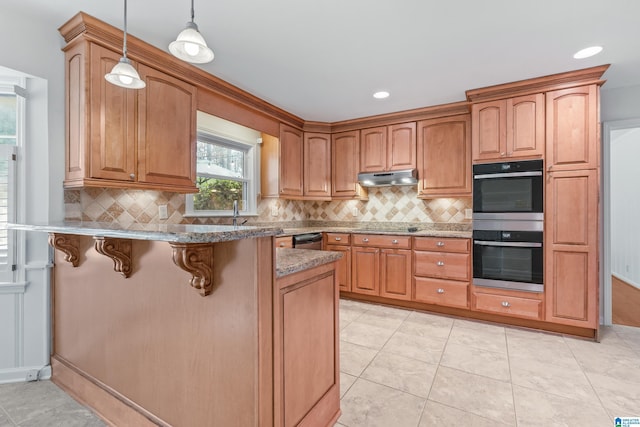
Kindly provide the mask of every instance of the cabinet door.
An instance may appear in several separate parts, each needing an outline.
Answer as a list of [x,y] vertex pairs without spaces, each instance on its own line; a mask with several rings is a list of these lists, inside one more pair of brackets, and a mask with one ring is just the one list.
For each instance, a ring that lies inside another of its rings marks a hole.
[[546,94],[546,122],[547,136],[546,165],[551,170],[568,170],[591,169],[598,167],[599,144],[598,139],[598,85],[593,85],[550,92]]
[[162,185],[166,189],[190,188],[195,192],[196,168],[196,91],[194,86],[146,66],[139,65],[139,74],[146,84],[146,88],[137,92],[138,98],[138,181]]
[[360,131],[360,172],[377,172],[387,170],[387,127],[378,127],[376,128],[364,129]]
[[544,153],[545,129],[544,98],[544,94],[535,94],[507,99],[506,102],[506,121],[507,125],[506,134],[506,153],[507,157],[541,157]]
[[419,196],[426,196],[430,197],[456,195],[471,195],[471,152],[470,118],[468,114],[459,116],[422,121],[418,123],[418,158]]
[[351,292],[351,247],[339,245],[326,245],[326,251],[337,251],[342,253],[343,257],[336,262],[336,267],[335,271],[336,279],[340,291]]
[[357,247],[352,248],[352,273],[351,292],[373,295],[379,295],[379,248]]
[[396,299],[407,300],[411,300],[411,250],[385,249],[381,249],[380,254],[380,270],[381,274],[380,281],[380,296]]
[[387,154],[387,170],[392,170],[411,169],[416,168],[416,122],[393,125],[388,127]]
[[279,151],[280,164],[279,165],[279,192],[281,196],[303,196],[303,135],[302,131],[287,125],[281,124],[280,132]]
[[332,135],[332,144],[331,149],[332,165],[331,169],[332,179],[332,190],[331,194],[332,198],[360,198],[364,192],[357,181],[357,175],[359,171],[360,141],[360,135],[359,131],[351,131]]
[[329,134],[317,133],[304,133],[304,145],[303,149],[304,159],[304,163],[303,167],[304,173],[304,193],[305,199],[314,200],[330,200],[331,196],[331,138]]
[[472,154],[474,162],[480,161],[501,159],[506,156],[506,100],[485,102],[472,105]]
[[597,170],[572,171],[550,172],[546,189],[545,224],[547,229],[545,235],[545,273],[546,321],[595,329],[598,325],[598,260],[597,256],[598,190]]
[[136,122],[135,101],[136,91],[120,87],[107,82],[104,77],[119,61],[121,54],[117,53],[94,44],[90,44],[90,65],[91,71],[90,114],[91,120],[89,144],[90,150],[90,177],[94,178],[130,181],[135,180],[136,166]]

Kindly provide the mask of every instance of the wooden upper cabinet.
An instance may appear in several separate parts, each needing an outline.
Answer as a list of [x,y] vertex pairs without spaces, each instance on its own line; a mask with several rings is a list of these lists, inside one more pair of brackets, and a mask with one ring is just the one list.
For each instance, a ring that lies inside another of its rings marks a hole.
[[304,139],[303,151],[304,159],[304,198],[310,200],[331,200],[331,135],[322,133],[310,133],[304,132]]
[[386,170],[387,166],[387,127],[375,127],[377,128],[364,129],[360,131],[360,172],[377,172]]
[[387,165],[386,170],[392,170],[411,169],[416,168],[416,122],[393,125],[388,127],[387,152]]
[[500,100],[472,104],[472,140],[473,162],[519,158],[539,158],[543,156],[545,143],[545,112],[544,94],[539,93]]
[[417,151],[418,157],[417,161],[419,181],[418,197],[444,197],[452,195],[471,195],[471,120],[469,114],[455,116],[422,121],[417,124],[418,138]]
[[195,160],[196,134],[196,90],[194,86],[153,68],[132,62],[147,85],[143,90],[124,89],[107,82],[104,77],[119,60],[121,54],[81,38],[65,47],[66,77],[66,105],[67,127],[65,188],[90,187],[134,188],[176,192],[197,192]]
[[357,177],[359,169],[360,132],[358,130],[333,134],[331,144],[331,157],[332,161],[331,168],[331,182],[332,186],[331,195],[333,199],[360,199],[366,197],[366,191],[358,184]]
[[546,94],[547,111],[546,115],[547,137],[547,145],[546,162],[548,170],[568,170],[591,169],[598,167],[599,162],[598,123],[599,117],[598,104],[599,88],[596,84],[550,92]]
[[[126,181],[134,181],[137,169],[136,148],[137,135],[135,118],[136,96],[136,91],[120,87],[107,82],[104,77],[119,61],[121,55],[95,44],[90,44],[91,76],[90,80],[91,92],[89,113],[91,118],[91,125],[89,142],[91,153],[90,177]],[[138,64],[133,63],[134,68]]]
[[195,87],[178,79],[141,64],[138,69],[140,76],[146,83],[146,88],[138,93],[138,181],[180,187],[188,187],[196,181],[196,91]]
[[281,124],[280,130],[279,153],[279,192],[280,196],[291,196],[301,198],[304,192],[303,185],[303,132],[300,130],[285,124]]
[[395,125],[364,129],[360,131],[360,172],[375,172],[405,169],[411,169],[416,167],[416,122],[412,122]]

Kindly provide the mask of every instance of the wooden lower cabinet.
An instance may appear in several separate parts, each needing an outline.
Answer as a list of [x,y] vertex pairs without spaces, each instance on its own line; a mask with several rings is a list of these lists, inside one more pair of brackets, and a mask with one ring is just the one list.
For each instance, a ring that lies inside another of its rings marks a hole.
[[351,292],[402,300],[409,300],[411,296],[411,274],[412,268],[411,249],[411,238],[407,236],[354,234],[352,238],[353,243],[352,250],[352,273]]
[[461,282],[450,280],[437,279],[425,277],[420,277],[416,276],[414,279],[414,292],[413,301],[445,306],[467,308],[468,306],[468,282]]
[[280,237],[276,237],[275,240],[275,247],[278,248],[291,248],[293,247],[293,243],[292,236],[282,236]]
[[472,310],[489,313],[535,320],[543,320],[544,316],[543,307],[543,295],[539,294],[505,290],[492,288],[476,288],[472,291],[471,306]]
[[340,414],[339,393],[339,356],[338,291],[333,264],[327,264],[277,279],[274,307],[274,378],[278,379],[274,382],[274,425],[287,427],[294,426],[329,426],[334,424]]
[[380,296],[397,299],[409,300],[411,297],[411,250],[391,249],[381,249],[380,254]]
[[342,245],[326,245],[324,250],[331,251],[337,251],[342,253],[343,257],[336,262],[336,278],[340,292],[341,291],[351,292],[351,247]]

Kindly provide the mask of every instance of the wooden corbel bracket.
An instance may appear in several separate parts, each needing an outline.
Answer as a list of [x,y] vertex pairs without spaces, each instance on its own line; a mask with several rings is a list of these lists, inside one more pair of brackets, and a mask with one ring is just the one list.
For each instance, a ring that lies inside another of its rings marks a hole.
[[132,243],[131,239],[125,239],[96,236],[94,238],[96,251],[101,254],[106,256],[112,259],[114,263],[114,271],[115,271],[121,274],[126,278],[130,276],[132,269]]
[[173,261],[179,267],[192,275],[190,282],[191,286],[199,291],[202,297],[208,295],[212,292],[213,286],[213,244],[209,243],[174,243],[170,243],[173,250]]
[[79,240],[78,236],[65,234],[49,233],[49,240],[48,238],[49,245],[65,254],[65,261],[71,263],[73,267],[77,267],[79,263]]

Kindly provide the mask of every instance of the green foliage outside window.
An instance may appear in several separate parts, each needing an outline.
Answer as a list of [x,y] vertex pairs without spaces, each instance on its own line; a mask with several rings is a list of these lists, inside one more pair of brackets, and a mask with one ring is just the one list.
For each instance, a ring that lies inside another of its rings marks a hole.
[[195,194],[193,200],[194,206],[194,210],[233,210],[233,201],[237,199],[241,203],[244,198],[243,191],[244,183],[239,181],[201,177],[197,178],[197,185],[200,189],[199,193]]

